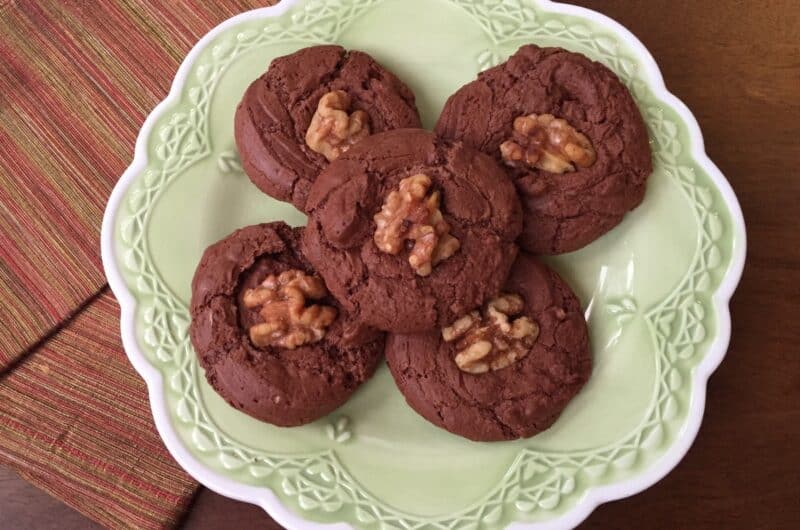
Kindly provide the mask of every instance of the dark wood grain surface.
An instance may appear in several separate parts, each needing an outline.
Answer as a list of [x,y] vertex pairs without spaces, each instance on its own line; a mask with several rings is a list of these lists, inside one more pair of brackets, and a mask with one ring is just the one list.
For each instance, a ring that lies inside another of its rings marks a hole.
[[[800,198],[800,5],[796,0],[699,2],[691,0],[646,2],[615,0],[575,2],[607,14],[625,25],[643,41],[659,64],[669,89],[691,107],[704,133],[707,152],[730,181],[741,202],[747,225],[749,249],[743,280],[732,302],[733,334],[728,356],[710,380],[705,420],[693,448],[675,470],[657,485],[633,497],[599,507],[584,524],[584,528],[800,528],[800,326],[794,321],[800,306],[800,237],[797,233]],[[97,526],[29,485],[8,470],[0,469],[0,528],[38,528],[83,529]],[[183,525],[187,528],[278,528],[260,509],[223,498],[206,490],[200,492]]]

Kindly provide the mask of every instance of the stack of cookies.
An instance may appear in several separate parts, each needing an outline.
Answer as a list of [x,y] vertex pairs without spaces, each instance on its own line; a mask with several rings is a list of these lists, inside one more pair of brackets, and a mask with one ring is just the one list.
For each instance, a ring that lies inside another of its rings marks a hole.
[[611,71],[577,53],[525,45],[504,64],[484,72],[449,98],[433,133],[422,129],[411,89],[365,53],[320,45],[274,60],[266,73],[249,86],[235,114],[235,132],[243,168],[257,187],[276,199],[290,202],[309,216],[306,228],[291,228],[280,221],[243,228],[205,250],[193,280],[191,338],[210,384],[233,406],[257,418],[281,426],[296,426],[315,420],[343,404],[385,358],[398,387],[414,410],[436,425],[473,440],[507,440],[531,436],[549,427],[590,377],[592,363],[586,323],[577,297],[563,280],[534,256],[577,250],[607,232],[642,201],[652,156],[644,123],[631,95]]

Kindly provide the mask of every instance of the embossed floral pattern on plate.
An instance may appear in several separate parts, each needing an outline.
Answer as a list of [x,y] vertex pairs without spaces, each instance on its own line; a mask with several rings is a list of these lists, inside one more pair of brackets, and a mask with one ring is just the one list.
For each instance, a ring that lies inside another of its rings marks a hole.
[[[485,483],[481,495],[465,490],[462,507],[435,514],[400,508],[364,484],[366,464],[348,451],[372,451],[380,444],[369,415],[338,412],[297,432],[298,443],[314,450],[268,450],[245,441],[243,418],[223,416],[208,392],[187,336],[186,285],[167,280],[173,269],[188,282],[192,266],[177,236],[166,242],[168,228],[152,224],[165,208],[185,208],[172,194],[197,178],[197,196],[206,206],[225,193],[250,194],[233,145],[224,107],[236,104],[228,83],[247,72],[237,89],[267,64],[253,60],[253,51],[269,58],[317,42],[352,42],[367,38],[361,25],[370,23],[378,52],[388,27],[421,0],[400,3],[389,0],[307,0],[277,18],[255,13],[220,29],[195,55],[182,74],[178,97],[152,117],[143,157],[140,153],[112,199],[104,228],[104,256],[111,285],[123,301],[123,327],[131,326],[125,349],[163,402],[155,403],[156,421],[171,451],[185,467],[201,471],[208,481],[226,479],[243,485],[237,496],[278,509],[280,505],[264,500],[249,487],[269,488],[296,513],[309,520],[321,522],[343,521],[363,527],[456,529],[501,527],[514,521],[548,522],[579,513],[588,493],[603,485],[615,485],[620,492],[637,478],[654,474],[660,459],[681,442],[687,424],[700,421],[690,413],[698,367],[720,335],[727,308],[715,305],[714,294],[725,281],[735,283],[743,253],[744,236],[737,204],[713,166],[693,154],[688,114],[665,99],[666,92],[645,66],[650,59],[633,39],[599,19],[561,11],[548,3],[525,0],[435,0],[424,4],[431,17],[448,15],[467,34],[476,35],[463,80],[502,61],[525,41],[557,44],[585,53],[614,69],[637,97],[649,128],[657,167],[646,204],[632,217],[643,226],[665,200],[685,214],[677,230],[691,230],[692,248],[672,243],[688,266],[664,289],[637,286],[633,279],[615,289],[599,282],[581,294],[591,296],[593,344],[608,344],[608,351],[596,352],[598,385],[624,367],[614,358],[629,353],[632,340],[648,361],[644,374],[653,385],[639,405],[642,415],[607,442],[562,451],[547,446],[549,435],[558,441],[558,428],[570,429],[570,417],[544,436],[496,450],[512,456],[494,481]],[[580,254],[606,266],[624,245],[633,245],[637,270],[645,269],[644,249],[632,219],[607,240]],[[460,445],[410,416],[409,441],[432,437],[469,455],[482,449]],[[282,215],[278,205],[266,201],[248,209],[253,219]],[[580,287],[585,276],[570,277],[578,268],[570,255],[555,260],[555,265]],[[188,235],[207,213],[198,218],[176,215]],[[377,378],[388,401],[399,399],[385,378]],[[398,53],[395,59],[400,67],[417,59]],[[126,307],[124,290],[133,294],[134,302]],[[165,259],[172,246],[179,257]],[[422,98],[437,99],[414,87]],[[669,240],[662,228],[653,232]],[[221,226],[208,229],[218,237]],[[397,460],[414,456],[412,449]],[[280,434],[290,442],[292,434]]]

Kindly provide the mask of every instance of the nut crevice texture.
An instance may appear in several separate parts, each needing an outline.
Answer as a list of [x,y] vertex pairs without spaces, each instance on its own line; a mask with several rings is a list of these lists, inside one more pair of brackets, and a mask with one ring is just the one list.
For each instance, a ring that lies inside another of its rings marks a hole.
[[521,296],[510,293],[502,293],[483,306],[482,311],[475,310],[457,320],[452,325],[442,329],[442,337],[445,342],[454,342],[457,352],[454,360],[460,370],[473,374],[480,374],[505,368],[528,355],[539,334],[539,325],[527,316],[519,316],[511,321],[511,317],[518,315],[524,310],[524,301]]
[[292,268],[277,275],[270,275],[257,287],[246,291],[243,296],[243,304],[250,309],[260,308],[259,313],[263,321],[250,327],[249,333],[252,343],[259,347],[271,346],[293,349],[303,345],[318,342],[324,337],[328,327],[336,320],[337,312],[335,308],[320,304],[307,305],[307,300],[320,300],[328,295],[327,289],[320,278]]
[[306,133],[306,144],[314,151],[323,155],[329,161],[335,160],[360,140],[370,135],[369,117],[365,111],[359,110],[348,113],[352,103],[350,96],[342,90],[334,90],[323,95],[319,102]]
[[525,116],[520,116],[514,119],[512,137],[500,145],[501,156],[507,165],[514,167],[526,166],[557,174],[576,171],[576,167],[583,168],[590,167],[596,160],[596,152],[589,139],[573,127],[565,120],[549,114],[532,114]]
[[460,241],[450,234],[450,225],[444,220],[440,207],[441,196],[439,190],[431,190],[432,180],[425,174],[417,174],[401,180],[397,189],[388,194],[380,211],[373,217],[377,227],[372,238],[380,251],[397,256],[405,247],[406,241],[412,241],[413,245],[409,252],[408,261],[418,276],[428,276],[437,264],[453,255],[460,247]]

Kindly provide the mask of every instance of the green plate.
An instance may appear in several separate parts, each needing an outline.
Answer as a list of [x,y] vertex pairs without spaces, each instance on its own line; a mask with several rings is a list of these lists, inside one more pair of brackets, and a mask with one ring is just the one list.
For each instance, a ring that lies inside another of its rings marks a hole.
[[[744,265],[745,233],[740,209],[729,184],[705,155],[698,126],[686,107],[666,91],[655,63],[640,43],[621,26],[597,13],[569,6],[529,0],[285,0],[277,6],[249,12],[221,24],[198,43],[181,66],[168,98],[149,117],[138,138],[135,159],[112,193],[103,226],[103,255],[108,279],[122,306],[122,336],[129,358],[147,382],[157,427],[176,460],[203,484],[226,495],[261,505],[286,527],[308,527],[336,521],[363,528],[454,529],[502,527],[515,522],[555,528],[578,524],[598,503],[635,493],[655,482],[677,464],[695,437],[703,414],[706,379],[724,356],[731,331],[727,304]],[[425,126],[432,127],[446,98],[479,71],[504,60],[523,43],[559,46],[586,54],[612,68],[628,85],[645,115],[655,155],[655,167],[644,203],[613,231],[582,250],[549,261],[571,283],[587,309],[595,367],[590,382],[551,429],[531,439],[504,443],[475,443],[456,437],[427,423],[406,405],[385,367],[337,412],[310,425],[287,429],[261,423],[231,408],[208,387],[187,336],[190,279],[204,247],[242,226],[279,219],[301,226],[305,219],[298,211],[259,192],[241,171],[233,137],[233,111],[247,85],[265,70],[271,59],[313,44],[332,43],[367,51],[405,80],[415,91]]]

